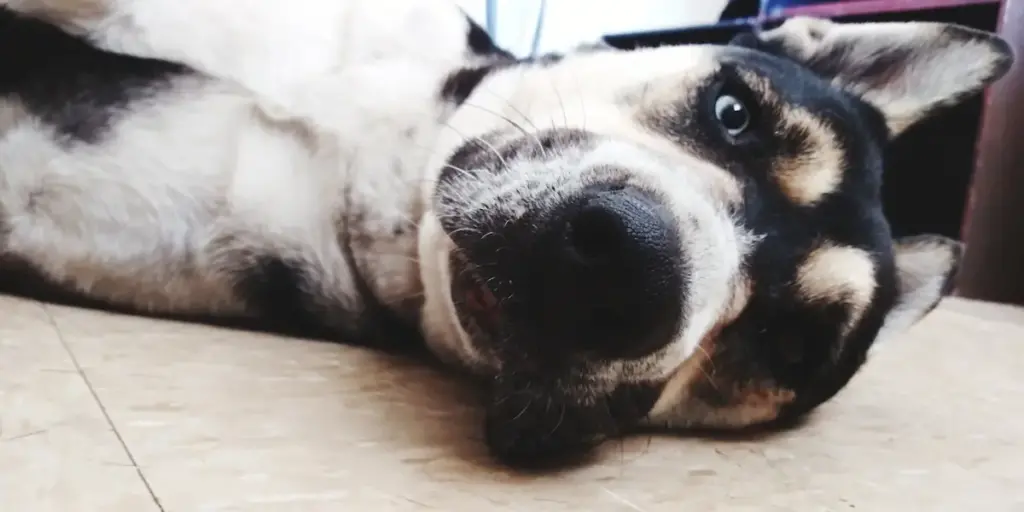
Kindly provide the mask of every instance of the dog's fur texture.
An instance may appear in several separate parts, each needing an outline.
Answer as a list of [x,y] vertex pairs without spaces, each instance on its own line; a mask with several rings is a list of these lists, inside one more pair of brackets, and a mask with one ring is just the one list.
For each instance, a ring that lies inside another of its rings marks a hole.
[[0,288],[33,295],[44,286],[107,307],[142,313],[252,320],[304,334],[381,347],[403,338],[405,324],[443,361],[481,377],[487,393],[486,441],[495,455],[508,464],[532,464],[584,453],[607,437],[646,427],[736,429],[797,419],[837,393],[862,365],[872,344],[915,323],[949,292],[961,253],[959,243],[930,235],[894,241],[881,211],[882,151],[888,140],[935,110],[978,92],[1005,73],[1013,60],[1008,45],[992,35],[953,25],[910,23],[847,25],[802,17],[726,46],[684,46],[624,51],[598,48],[530,61],[512,58],[453,5],[437,0],[8,0],[0,15]]

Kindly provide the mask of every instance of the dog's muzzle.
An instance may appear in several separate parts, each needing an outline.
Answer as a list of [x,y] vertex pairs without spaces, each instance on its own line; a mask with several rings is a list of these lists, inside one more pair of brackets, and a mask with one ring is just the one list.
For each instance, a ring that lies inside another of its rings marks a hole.
[[680,324],[685,297],[685,265],[676,224],[666,207],[648,193],[629,186],[606,184],[588,187],[545,211],[529,211],[519,219],[495,219],[486,230],[452,231],[458,249],[453,256],[454,295],[479,329],[489,331],[493,338],[506,340],[512,354],[500,354],[501,360],[522,360],[527,365],[564,363],[579,358],[603,360],[640,358],[668,345]]

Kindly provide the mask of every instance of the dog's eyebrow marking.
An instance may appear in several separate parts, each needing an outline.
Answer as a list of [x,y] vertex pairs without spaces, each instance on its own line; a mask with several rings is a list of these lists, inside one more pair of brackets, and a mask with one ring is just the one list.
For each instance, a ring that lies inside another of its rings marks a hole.
[[849,309],[849,317],[844,328],[844,333],[859,321],[871,300],[877,285],[874,261],[866,251],[858,248],[825,243],[812,251],[798,270],[795,285],[798,296],[808,302],[838,304],[846,304]]
[[784,114],[785,130],[797,132],[807,137],[807,144],[798,155],[786,156],[779,159],[775,170],[774,177],[783,193],[789,199],[800,206],[812,206],[838,189],[842,181],[843,153],[838,143],[825,125],[809,113],[799,108],[787,107]]
[[811,113],[797,105],[782,100],[772,88],[767,78],[748,71],[740,71],[741,76],[751,89],[766,103],[779,112],[778,131],[782,136],[802,139],[798,154],[777,156],[773,169],[773,178],[785,196],[798,206],[812,206],[840,187],[843,176],[844,157],[842,147],[826,124]]

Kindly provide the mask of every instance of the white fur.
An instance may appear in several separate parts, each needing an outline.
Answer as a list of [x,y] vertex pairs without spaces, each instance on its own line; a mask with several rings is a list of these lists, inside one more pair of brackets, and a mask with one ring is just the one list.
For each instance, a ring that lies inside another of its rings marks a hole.
[[[452,70],[467,63],[466,20],[456,6],[412,0],[366,1],[299,0],[286,3],[260,0],[241,6],[223,1],[133,0],[28,2],[14,0],[8,7],[38,14],[90,39],[99,47],[135,56],[164,58],[203,71],[209,78],[184,78],[146,104],[135,107],[100,146],[62,147],[47,127],[8,104],[2,125],[0,200],[11,224],[7,251],[42,265],[49,275],[90,293],[154,310],[236,312],[240,307],[227,289],[218,255],[210,252],[209,242],[223,236],[243,236],[252,244],[281,248],[320,270],[324,294],[348,306],[353,299],[351,271],[342,260],[336,238],[338,213],[361,208],[371,215],[363,229],[391,230],[395,225],[414,223],[419,216],[417,190],[407,185],[417,182],[446,107],[436,99],[440,83]],[[359,263],[372,267],[384,302],[397,302],[419,293],[414,238],[376,243],[380,256]],[[88,3],[92,18],[60,17]],[[42,190],[46,202],[24,203]],[[172,264],[180,261],[193,262],[187,270]],[[346,192],[359,204],[346,202]]]
[[[146,308],[223,311],[236,309],[218,274],[197,260],[218,223],[227,222],[217,206],[229,193],[237,147],[254,137],[268,139],[259,127],[246,121],[247,99],[199,81],[183,82],[177,86],[182,93],[136,111],[118,127],[110,143],[98,148],[83,145],[69,152],[48,127],[22,113],[4,128],[0,143],[0,199],[9,231],[4,250],[40,265],[48,275],[105,298],[138,302]],[[188,94],[195,89],[205,90],[202,96]],[[276,149],[288,142],[276,139]],[[180,266],[194,260],[197,265]]]

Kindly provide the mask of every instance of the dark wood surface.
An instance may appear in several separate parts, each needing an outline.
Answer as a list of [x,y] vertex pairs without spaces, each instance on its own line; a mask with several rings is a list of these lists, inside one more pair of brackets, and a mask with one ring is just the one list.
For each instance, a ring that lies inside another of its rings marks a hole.
[[1017,56],[1017,61],[1006,77],[989,89],[977,150],[978,155],[963,236],[967,248],[958,284],[960,295],[971,298],[1024,305],[1024,0],[1005,0],[1001,10],[998,30],[1010,43]]
[[855,0],[853,1],[833,2],[803,6],[787,7],[782,9],[777,13],[766,13],[770,16],[792,17],[793,16],[838,17],[881,14],[895,12],[918,11],[984,4],[998,4],[1000,0]]

